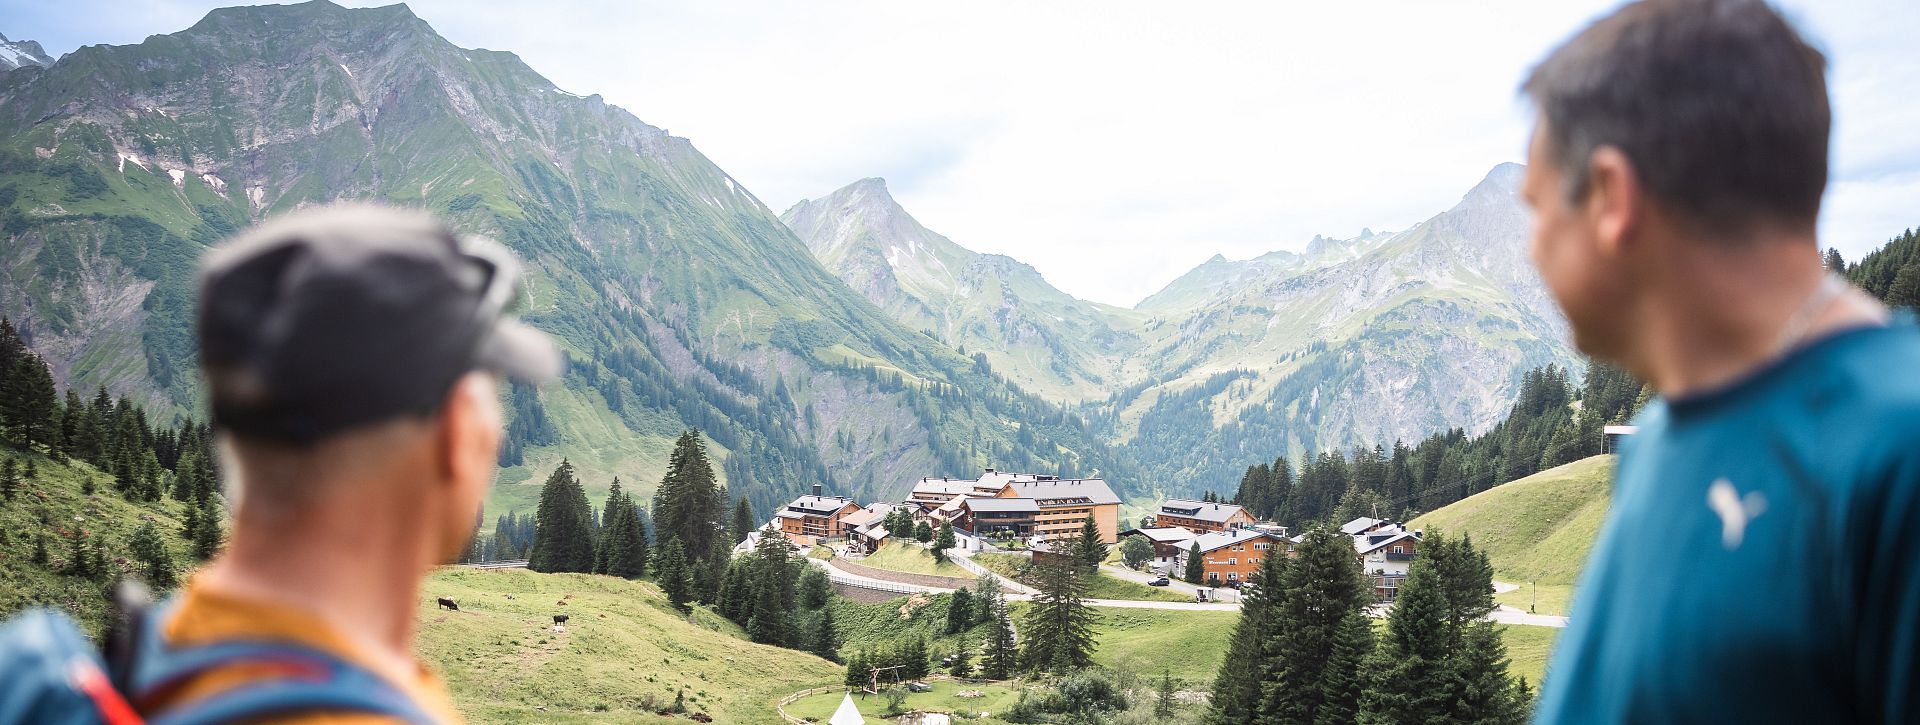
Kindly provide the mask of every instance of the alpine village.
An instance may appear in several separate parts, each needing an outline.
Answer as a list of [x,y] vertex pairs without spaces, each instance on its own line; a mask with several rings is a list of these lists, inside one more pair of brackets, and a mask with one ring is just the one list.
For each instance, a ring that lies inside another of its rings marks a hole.
[[[193,279],[203,251],[273,214],[341,198],[391,199],[500,240],[524,259],[529,292],[521,315],[565,349],[565,375],[548,387],[502,386],[507,425],[494,484],[466,555],[430,576],[418,606],[418,649],[471,722],[976,723],[1525,723],[1611,491],[1612,452],[1651,393],[1623,371],[1582,359],[1526,258],[1528,215],[1516,193],[1521,167],[1503,163],[1423,222],[1245,260],[1209,259],[1131,309],[1074,299],[1013,258],[976,252],[922,226],[872,177],[775,213],[692,144],[599,97],[566,93],[508,51],[459,48],[403,4],[356,10],[318,1],[214,10],[190,27],[127,45],[86,45],[54,60],[29,40],[0,43],[0,431],[0,612],[58,606],[100,635],[113,582],[132,576],[170,592],[224,545],[229,504],[193,347]],[[1878,251],[1827,265],[1893,306],[1920,305],[1920,234],[1891,228]],[[1431,259],[1454,260],[1447,280],[1422,273]]]

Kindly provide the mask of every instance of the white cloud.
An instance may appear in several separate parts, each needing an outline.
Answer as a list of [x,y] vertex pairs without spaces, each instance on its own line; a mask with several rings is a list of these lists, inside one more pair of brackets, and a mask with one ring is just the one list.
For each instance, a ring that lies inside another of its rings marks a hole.
[[[1073,295],[1128,306],[1217,251],[1238,259],[1302,245],[1316,233],[1346,237],[1365,227],[1401,229],[1447,207],[1498,161],[1520,160],[1530,117],[1514,93],[1521,76],[1548,48],[1615,4],[1612,0],[1326,3],[979,2],[943,4],[880,2],[517,2],[506,0],[413,0],[410,7],[458,45],[513,50],[567,91],[597,94],[694,143],[776,210],[866,176],[887,176],[894,194],[928,226],[973,249],[1016,255]],[[1836,107],[1835,180],[1822,232],[1852,258],[1911,224],[1920,163],[1919,59],[1908,51],[1920,11],[1913,3],[1786,2],[1833,58]],[[209,2],[144,0],[139,19],[197,17]],[[118,20],[100,20],[117,34],[83,41],[129,42],[187,25],[132,28]],[[105,0],[70,0],[57,11],[69,25],[115,13],[85,11]]]

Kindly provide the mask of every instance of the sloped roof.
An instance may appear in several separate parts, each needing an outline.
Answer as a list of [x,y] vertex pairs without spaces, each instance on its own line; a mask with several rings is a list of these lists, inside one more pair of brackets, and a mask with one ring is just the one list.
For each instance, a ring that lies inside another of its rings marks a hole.
[[1012,498],[979,497],[965,499],[965,506],[974,511],[1013,512],[1035,512],[1039,509],[1034,499],[1028,498]]
[[1376,525],[1387,522],[1385,520],[1366,517],[1360,517],[1348,522],[1340,527],[1340,531],[1345,534],[1352,535],[1357,535]]
[[1261,531],[1246,529],[1231,529],[1223,531],[1208,533],[1195,538],[1203,554],[1231,545],[1244,543],[1260,539],[1277,540],[1279,538]]
[[1421,537],[1421,533],[1417,531],[1397,531],[1390,534],[1354,537],[1354,546],[1357,553],[1363,555],[1400,541],[1411,539],[1417,542]]
[[1048,479],[1050,480],[1018,481],[1013,482],[1016,493],[1023,497],[1034,499],[1040,507],[1086,505],[1118,504],[1119,500],[1103,479]]
[[1196,534],[1190,530],[1178,527],[1158,527],[1156,528],[1138,528],[1123,532],[1121,536],[1137,534],[1155,543],[1184,543],[1196,538]]
[[850,498],[838,496],[822,496],[804,495],[794,499],[786,509],[802,511],[810,513],[829,514],[840,510],[853,502]]
[[1237,513],[1243,511],[1243,507],[1233,504],[1182,499],[1168,499],[1159,509],[1160,514],[1201,520],[1206,522],[1223,524]]

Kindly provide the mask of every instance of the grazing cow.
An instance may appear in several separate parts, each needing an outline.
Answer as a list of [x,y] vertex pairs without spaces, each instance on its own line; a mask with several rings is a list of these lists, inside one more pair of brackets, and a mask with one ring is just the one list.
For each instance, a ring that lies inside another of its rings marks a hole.
[[553,615],[553,621],[555,625],[563,624],[570,619],[570,615]]
[[459,611],[459,608],[457,604],[453,599],[445,597],[440,597],[437,601],[440,607],[455,611]]

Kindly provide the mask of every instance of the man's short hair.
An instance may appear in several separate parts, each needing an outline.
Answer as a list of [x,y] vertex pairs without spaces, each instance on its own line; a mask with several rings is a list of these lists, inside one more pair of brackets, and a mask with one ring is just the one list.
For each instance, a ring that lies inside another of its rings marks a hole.
[[1588,191],[1590,158],[1596,147],[1613,146],[1625,154],[1649,193],[1669,211],[1712,232],[1738,234],[1758,223],[1810,223],[1816,219],[1827,180],[1830,116],[1823,54],[1809,45],[1781,15],[1761,0],[1641,0],[1599,20],[1552,52],[1532,72],[1521,88],[1541,112],[1549,155],[1565,175],[1570,199],[1584,199]]

